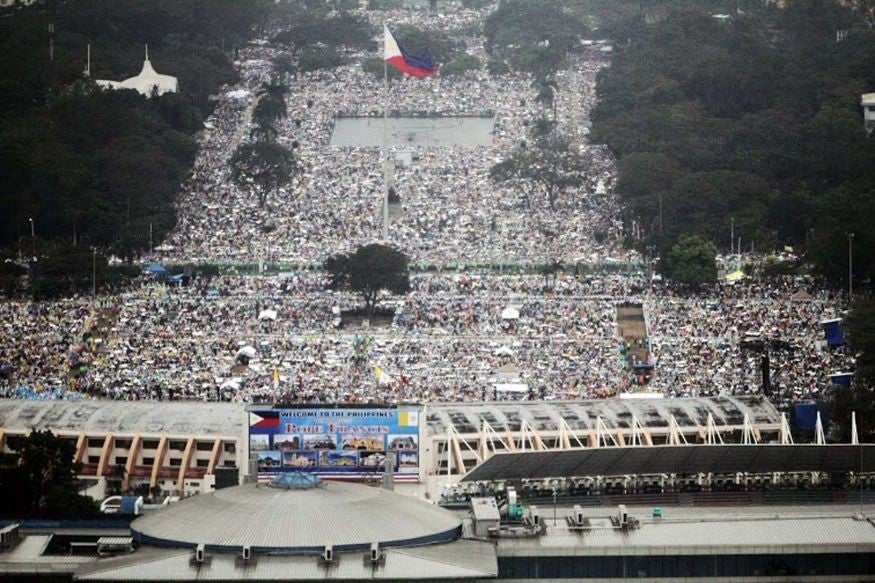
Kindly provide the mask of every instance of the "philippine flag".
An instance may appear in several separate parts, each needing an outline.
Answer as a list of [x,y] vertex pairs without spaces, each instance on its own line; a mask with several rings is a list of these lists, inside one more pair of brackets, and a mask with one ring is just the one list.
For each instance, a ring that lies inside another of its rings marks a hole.
[[421,78],[433,75],[437,72],[437,68],[433,64],[430,59],[423,57],[419,57],[413,56],[406,52],[399,44],[386,26],[384,24],[384,60],[397,69],[407,74]]

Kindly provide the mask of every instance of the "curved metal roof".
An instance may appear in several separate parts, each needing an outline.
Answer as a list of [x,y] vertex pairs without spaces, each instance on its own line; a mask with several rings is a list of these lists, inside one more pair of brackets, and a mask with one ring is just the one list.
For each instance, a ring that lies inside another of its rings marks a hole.
[[130,526],[135,539],[147,545],[190,548],[201,543],[211,550],[239,550],[248,545],[256,552],[274,551],[295,553],[320,552],[328,545],[336,551],[368,550],[373,542],[383,547],[402,547],[452,541],[461,534],[461,521],[453,514],[434,505],[384,490],[358,484],[326,482],[324,487],[304,490],[284,490],[256,484],[248,484],[192,497],[135,520]]
[[668,427],[670,416],[674,416],[680,427],[706,425],[708,414],[712,415],[716,425],[742,426],[745,413],[754,426],[771,425],[780,426],[780,414],[768,400],[758,396],[744,397],[728,397],[665,399],[607,399],[580,401],[546,401],[455,403],[428,404],[426,412],[426,429],[429,436],[445,435],[450,425],[461,434],[480,432],[484,419],[496,432],[519,431],[523,420],[527,421],[535,431],[559,431],[561,418],[565,420],[572,430],[596,429],[596,419],[600,417],[607,428],[630,428],[633,414],[645,428]]

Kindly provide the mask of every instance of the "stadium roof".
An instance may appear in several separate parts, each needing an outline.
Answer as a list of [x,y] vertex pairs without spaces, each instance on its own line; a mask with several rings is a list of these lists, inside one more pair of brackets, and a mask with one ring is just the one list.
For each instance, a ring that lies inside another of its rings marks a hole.
[[[708,412],[712,414],[716,425],[742,425],[744,416],[748,414],[753,426],[769,425],[780,426],[780,414],[768,401],[757,397],[717,397],[713,398],[621,400],[615,399],[563,402],[558,401],[461,403],[431,403],[426,408],[426,432],[428,436],[445,435],[450,423],[460,433],[479,432],[483,419],[496,431],[519,431],[524,419],[537,431],[558,431],[560,419],[565,419],[572,429],[595,429],[596,417],[601,417],[607,428],[630,428],[633,413],[645,428],[668,428],[670,414],[675,416],[679,426],[706,426]],[[13,430],[40,429],[55,429],[60,431],[133,434],[153,434],[223,436],[238,437],[244,433],[247,420],[244,406],[239,404],[189,401],[160,402],[156,401],[118,401],[96,400],[54,401],[0,400],[0,427]]]
[[686,445],[682,446],[659,446],[619,447],[536,452],[498,453],[466,475],[462,481],[490,481],[573,477],[661,474],[720,473],[748,472],[753,473],[818,471],[823,472],[843,472],[859,470],[862,464],[864,472],[875,472],[875,445]]
[[187,548],[203,543],[208,549],[238,551],[248,544],[254,552],[320,552],[329,545],[339,552],[350,550],[369,550],[372,542],[384,546],[408,546],[452,541],[459,537],[462,523],[457,516],[432,504],[381,489],[358,484],[325,482],[322,487],[302,490],[279,489],[265,485],[247,484],[189,498],[135,520],[130,526],[135,538],[143,544]]
[[244,406],[230,403],[207,403],[191,401],[168,402],[84,400],[63,401],[0,400],[0,427],[7,429],[51,429],[62,431],[132,434],[136,433],[151,434],[230,436],[236,438],[243,434],[246,417]]
[[460,403],[436,403],[427,405],[427,436],[444,435],[451,424],[460,434],[480,432],[483,420],[487,421],[496,432],[519,431],[524,419],[537,431],[559,431],[561,418],[565,420],[572,430],[596,428],[596,418],[600,417],[608,429],[631,427],[633,414],[645,428],[669,427],[670,416],[674,415],[679,426],[706,426],[709,412],[717,426],[741,426],[746,413],[754,426],[769,425],[780,426],[780,414],[768,400],[755,396],[673,399],[611,399],[565,402],[555,401]]

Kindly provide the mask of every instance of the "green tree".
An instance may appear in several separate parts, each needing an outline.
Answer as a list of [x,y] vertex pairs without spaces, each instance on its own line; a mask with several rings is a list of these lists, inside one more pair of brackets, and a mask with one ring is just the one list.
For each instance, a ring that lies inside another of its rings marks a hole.
[[875,385],[875,301],[870,298],[855,300],[844,323],[848,343],[857,355],[855,379],[870,385]]
[[410,54],[431,59],[435,65],[449,62],[464,47],[447,33],[434,29],[423,29],[410,25],[405,24],[398,26],[391,31],[397,40]]
[[449,62],[441,67],[441,76],[446,77],[460,76],[470,71],[477,70],[481,67],[478,59],[472,55],[464,53],[455,57]]
[[332,49],[323,49],[319,50],[305,49],[299,58],[298,67],[302,72],[309,72],[324,69],[336,68],[346,63],[346,59],[336,51]]
[[298,167],[292,152],[289,148],[274,142],[255,142],[240,145],[235,151],[230,162],[232,179],[240,188],[253,191],[258,198],[260,207],[264,207],[270,194],[282,186],[288,184]]
[[557,101],[558,84],[552,77],[534,79],[532,85],[536,92],[536,101],[552,111],[552,118],[554,122],[558,122]]
[[100,289],[104,286],[109,272],[107,259],[102,253],[95,254],[92,249],[82,246],[75,247],[63,244],[49,243],[39,254],[39,260],[33,266],[32,280],[30,284],[30,292],[36,298],[52,298],[79,293],[90,293],[93,285]]
[[717,275],[716,258],[717,250],[713,243],[697,235],[683,235],[669,251],[665,265],[668,277],[676,282],[692,286],[699,286],[716,281]]
[[539,195],[543,196],[552,210],[559,197],[566,190],[580,185],[585,177],[585,164],[577,149],[566,136],[553,132],[544,135],[539,135],[533,144],[520,146],[506,159],[492,166],[490,176],[495,182],[512,184],[519,187],[524,196],[527,207],[531,208]]
[[259,99],[253,111],[252,117],[254,122],[258,125],[265,126],[272,126],[277,122],[287,117],[287,108],[286,95],[288,91],[288,86],[275,79],[262,84],[257,93]]
[[409,282],[408,259],[403,253],[391,247],[380,244],[371,244],[358,248],[353,254],[338,254],[326,259],[325,268],[329,275],[331,289],[352,291],[360,294],[365,302],[366,309],[372,316],[379,292],[383,289],[395,294],[406,294],[410,288]]
[[850,438],[850,424],[851,412],[856,413],[858,433],[861,442],[871,443],[875,441],[875,300],[865,298],[854,301],[844,323],[846,339],[850,347],[857,355],[856,366],[853,383],[851,389],[837,389],[832,392],[830,398],[830,412],[836,440],[847,443]]
[[529,71],[539,76],[546,76],[556,71],[561,65],[567,53],[577,49],[579,38],[587,33],[588,28],[577,16],[566,9],[565,2],[556,1],[546,2],[539,0],[504,0],[486,20],[484,26],[487,52],[497,57],[506,59],[515,69]]
[[[57,437],[50,431],[33,430],[28,436],[9,436],[9,448],[14,452],[15,466],[2,469],[4,498],[11,497],[14,504],[12,508],[6,506],[4,514],[19,517],[66,518],[76,517],[83,518],[93,516],[97,513],[94,503],[76,493],[75,486],[76,473],[82,468],[74,462],[75,446],[73,442]],[[25,492],[14,491],[22,487],[26,488]],[[71,517],[71,509],[76,516]]]

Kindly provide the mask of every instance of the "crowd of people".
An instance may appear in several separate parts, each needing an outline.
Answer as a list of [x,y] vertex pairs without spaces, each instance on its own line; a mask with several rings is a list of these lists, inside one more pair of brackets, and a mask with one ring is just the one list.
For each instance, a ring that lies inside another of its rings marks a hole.
[[[305,73],[289,79],[288,115],[278,126],[280,143],[293,147],[300,169],[290,184],[271,193],[263,207],[252,193],[233,184],[227,162],[235,144],[246,139],[251,126],[251,110],[239,96],[254,98],[260,85],[271,77],[269,62],[279,51],[265,44],[242,51],[239,64],[242,75],[240,85],[229,88],[211,119],[192,181],[186,186],[178,210],[179,224],[167,244],[173,247],[155,258],[164,260],[252,262],[267,258],[277,262],[312,263],[382,237],[383,154],[379,146],[338,147],[330,145],[337,119],[347,116],[374,117],[368,131],[382,133],[384,103],[394,112],[422,112],[437,116],[493,116],[492,144],[439,146],[421,143],[411,136],[391,134],[389,157],[400,156],[394,175],[394,188],[401,200],[390,224],[390,241],[416,262],[443,264],[454,262],[519,262],[571,256],[597,260],[620,252],[621,226],[612,198],[592,195],[610,188],[615,179],[615,165],[606,147],[586,143],[589,113],[594,102],[596,72],[608,63],[602,51],[592,51],[574,58],[568,71],[558,76],[557,108],[560,130],[574,134],[589,170],[581,186],[561,197],[553,210],[541,199],[527,206],[519,188],[497,184],[489,175],[490,168],[526,141],[528,125],[548,112],[536,99],[531,75],[516,72],[493,77],[485,69],[484,37],[464,36],[477,12],[460,10],[432,24],[451,34],[459,34],[469,53],[480,61],[482,68],[459,77],[393,80],[387,101],[383,81],[362,69],[361,61],[372,54],[352,54],[348,65]],[[385,17],[397,25],[422,22],[405,11],[397,11]],[[362,136],[363,142],[373,141],[373,136]]]
[[[384,297],[381,306],[390,308],[391,316],[368,318],[354,312],[361,302],[355,295],[329,290],[324,274],[318,271],[282,276],[221,276],[194,280],[189,286],[168,286],[145,279],[129,292],[102,298],[96,306],[89,297],[54,303],[3,302],[4,335],[12,341],[0,348],[0,361],[8,367],[0,384],[2,396],[34,398],[191,399],[257,402],[278,400],[308,402],[412,402],[508,399],[502,387],[525,387],[515,398],[578,399],[613,396],[628,390],[659,391],[671,397],[759,393],[760,352],[745,348],[745,340],[770,341],[774,395],[789,401],[814,398],[829,387],[829,374],[852,369],[853,361],[845,349],[827,347],[820,321],[836,316],[837,298],[809,295],[803,283],[782,285],[738,282],[683,295],[667,284],[631,288],[628,276],[522,275],[423,274],[412,276],[412,291],[404,297]],[[642,304],[654,373],[647,387],[635,386],[636,374],[626,368],[615,308],[630,304]]]
[[[329,290],[324,273],[313,267],[330,255],[379,239],[381,231],[382,162],[380,148],[331,146],[331,133],[339,116],[382,116],[383,82],[361,69],[362,54],[338,68],[301,74],[290,81],[288,117],[280,125],[280,141],[293,146],[302,172],[260,207],[257,197],[233,184],[227,164],[236,146],[249,138],[252,111],[259,86],[271,77],[276,48],[261,43],[240,53],[240,84],[227,88],[205,126],[194,171],[180,199],[178,227],[151,259],[182,263],[268,260],[298,264],[302,269],[277,275],[227,275],[194,278],[187,286],[166,286],[148,274],[123,293],[53,302],[0,301],[0,396],[18,398],[194,399],[198,400],[384,403],[505,399],[579,399],[614,396],[628,390],[659,391],[671,397],[759,392],[760,355],[743,345],[752,336],[772,346],[772,383],[779,399],[794,400],[816,397],[829,386],[829,373],[853,369],[853,359],[844,349],[826,347],[819,321],[839,315],[840,300],[797,280],[721,284],[693,293],[647,279],[644,273],[527,275],[459,270],[413,273],[409,295],[381,298],[390,315],[368,318],[351,311],[361,303],[355,295]],[[395,179],[401,202],[392,219],[390,241],[416,262],[441,266],[458,262],[539,263],[559,258],[570,264],[599,264],[623,256],[620,214],[611,195],[616,169],[607,149],[586,142],[597,72],[608,63],[604,51],[591,50],[570,58],[568,69],[559,72],[556,112],[589,163],[581,186],[560,199],[554,210],[539,200],[529,209],[517,189],[491,181],[488,170],[526,140],[528,124],[546,112],[535,96],[531,76],[520,73],[491,77],[484,68],[460,78],[407,79],[392,82],[392,110],[458,115],[494,115],[491,145],[434,147],[403,145],[413,163],[398,165]],[[642,305],[653,374],[645,387],[627,364],[625,340],[619,336],[616,309],[620,303]],[[439,21],[446,31],[469,31],[478,13],[459,9]],[[483,37],[463,37],[468,52],[484,63]],[[412,18],[400,10],[389,19],[400,24]]]

